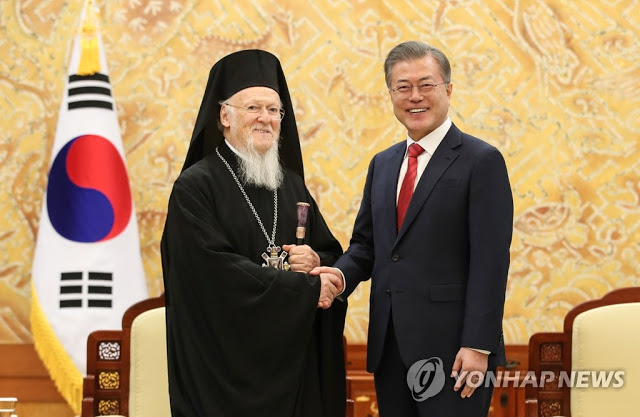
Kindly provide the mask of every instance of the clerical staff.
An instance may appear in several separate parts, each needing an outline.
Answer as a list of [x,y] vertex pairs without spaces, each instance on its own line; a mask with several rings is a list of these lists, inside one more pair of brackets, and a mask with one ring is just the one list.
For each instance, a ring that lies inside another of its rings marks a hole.
[[297,202],[297,217],[296,240],[297,238],[296,245],[303,245],[306,233],[306,227],[308,212],[310,205],[309,203],[301,202]]

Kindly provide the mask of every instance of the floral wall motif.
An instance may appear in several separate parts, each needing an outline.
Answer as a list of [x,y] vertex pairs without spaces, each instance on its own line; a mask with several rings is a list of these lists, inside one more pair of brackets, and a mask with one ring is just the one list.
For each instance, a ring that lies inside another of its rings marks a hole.
[[[616,288],[640,284],[640,15],[639,0],[441,0],[435,1],[249,0],[96,0],[118,112],[138,222],[148,288],[153,296],[162,292],[159,244],[170,188],[181,167],[210,67],[219,58],[237,49],[260,48],[274,52],[282,61],[294,101],[301,137],[308,184],[337,238],[347,246],[371,156],[405,137],[405,131],[393,117],[381,67],[387,51],[402,40],[425,40],[446,51],[452,63],[454,83],[451,118],[461,128],[492,143],[504,153],[512,182],[515,205],[514,236],[504,324],[506,343],[527,343],[532,332],[560,330],[563,317],[571,307]],[[31,262],[72,39],[82,6],[82,0],[3,0],[0,4],[0,262],[0,343],[30,343],[29,296]],[[346,333],[352,343],[366,342],[369,285],[365,283],[351,296]]]

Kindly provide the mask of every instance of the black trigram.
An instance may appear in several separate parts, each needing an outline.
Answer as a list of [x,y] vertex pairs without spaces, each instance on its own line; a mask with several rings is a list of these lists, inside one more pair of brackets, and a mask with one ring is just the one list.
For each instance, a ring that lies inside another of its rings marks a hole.
[[69,77],[68,92],[68,110],[87,108],[99,108],[113,110],[113,102],[111,92],[111,87],[108,76],[97,72],[96,74],[88,76],[82,76],[74,74]]
[[63,272],[61,275],[59,308],[80,308],[85,305],[90,308],[111,308],[112,304],[113,280],[112,273],[96,272],[88,272],[88,282],[83,281],[83,272]]

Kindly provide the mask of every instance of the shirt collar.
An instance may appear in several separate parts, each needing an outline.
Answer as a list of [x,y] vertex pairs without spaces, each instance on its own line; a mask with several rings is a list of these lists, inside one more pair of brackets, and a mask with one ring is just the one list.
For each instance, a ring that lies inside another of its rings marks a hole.
[[451,126],[453,124],[448,116],[443,123],[437,128],[419,140],[415,141],[407,135],[407,146],[405,152],[405,157],[407,156],[408,148],[412,143],[418,143],[429,155],[433,155],[436,149],[444,138]]

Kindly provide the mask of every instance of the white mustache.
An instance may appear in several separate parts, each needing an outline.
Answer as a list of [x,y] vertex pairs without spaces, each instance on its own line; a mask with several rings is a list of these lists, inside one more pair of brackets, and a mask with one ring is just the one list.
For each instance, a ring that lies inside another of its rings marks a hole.
[[252,129],[254,130],[258,130],[267,132],[271,134],[273,134],[274,133],[272,129],[270,128],[266,128],[256,127]]

